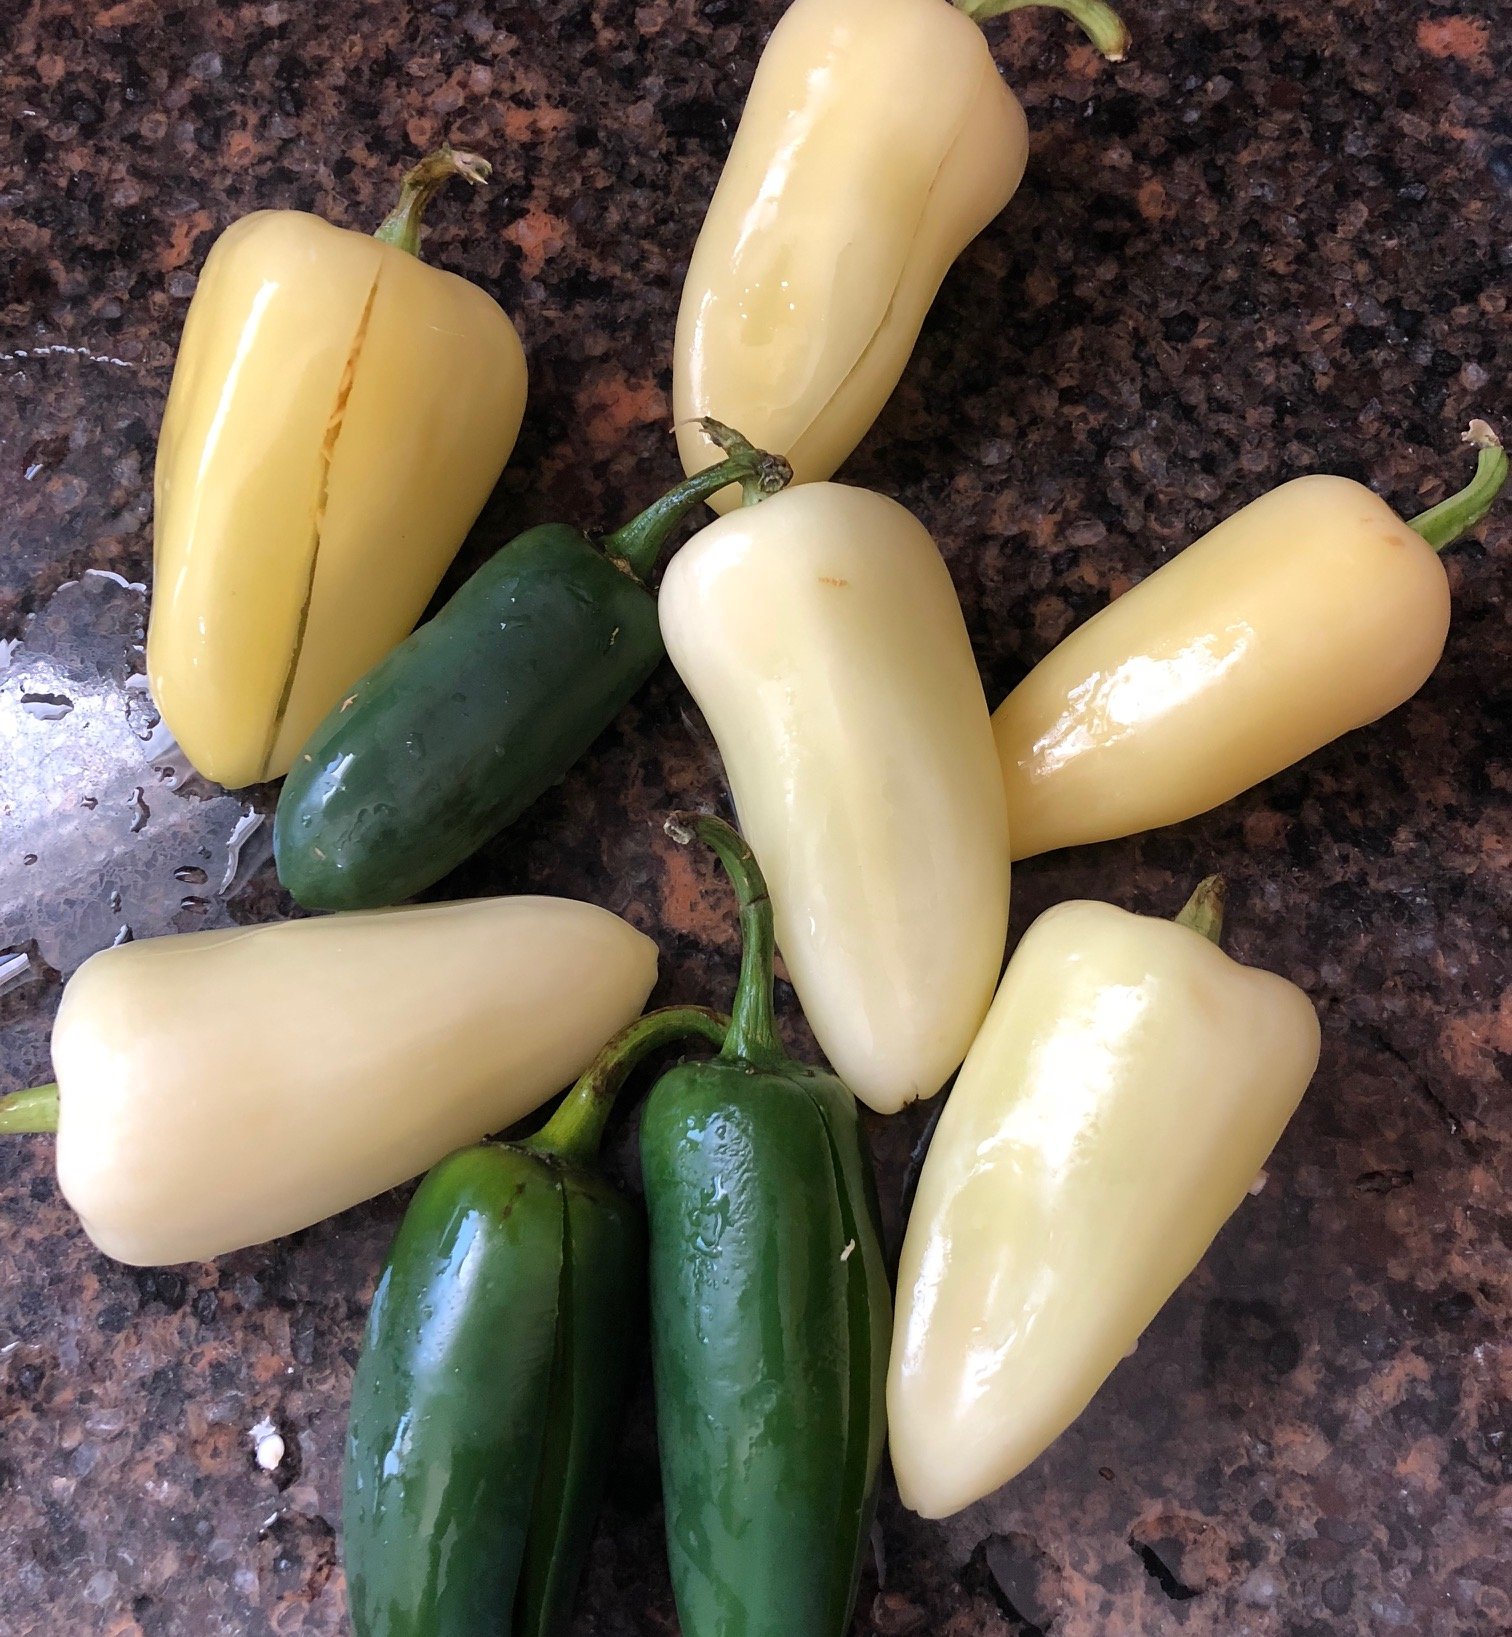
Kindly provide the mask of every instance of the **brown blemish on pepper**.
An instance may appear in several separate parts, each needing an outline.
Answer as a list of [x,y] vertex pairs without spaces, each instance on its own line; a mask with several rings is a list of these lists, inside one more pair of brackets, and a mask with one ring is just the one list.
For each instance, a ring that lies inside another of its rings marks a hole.
[[846,579],[830,576],[822,575],[818,577],[819,583],[836,588],[844,588],[848,587],[850,582]]

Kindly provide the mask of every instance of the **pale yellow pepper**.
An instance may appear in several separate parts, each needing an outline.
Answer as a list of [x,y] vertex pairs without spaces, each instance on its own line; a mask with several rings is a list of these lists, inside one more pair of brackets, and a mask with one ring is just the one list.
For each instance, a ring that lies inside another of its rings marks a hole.
[[1176,923],[1139,916],[1100,902],[1068,902],[1043,914],[1024,935],[941,1116],[922,1170],[902,1252],[888,1394],[889,1431],[895,1475],[904,1504],[928,1517],[948,1516],[1000,1487],[1040,1454],[1080,1413],[1245,1197],[1313,1075],[1319,1052],[1318,1020],[1305,994],[1280,977],[1240,965],[1216,947],[1221,898],[1208,881]]
[[284,774],[307,737],[353,683],[411,631],[501,472],[518,436],[527,391],[524,352],[510,319],[484,290],[419,260],[419,218],[429,198],[451,174],[481,183],[489,169],[481,160],[446,149],[407,175],[399,207],[374,237],[337,227],[313,215],[289,210],[257,212],[226,229],[209,254],[188,314],[157,450],[153,600],[147,648],[148,679],[158,708],[192,764],[208,778],[233,788]]
[[[1122,24],[1101,0],[794,0],[773,32],[759,64],[737,134],[690,263],[678,318],[673,379],[678,441],[689,474],[719,458],[695,424],[706,415],[736,426],[759,446],[785,452],[800,483],[829,477],[863,437],[902,375],[930,304],[954,259],[1011,199],[1025,170],[1029,139],[1023,110],[998,73],[978,22],[1028,3],[1047,3],[1074,16],[1109,58],[1121,58],[1128,39]],[[738,503],[733,485],[710,502],[720,512]]]
[[1182,822],[1247,790],[1334,739],[1395,709],[1421,688],[1442,655],[1450,620],[1449,585],[1437,551],[1480,520],[1507,476],[1507,456],[1489,426],[1478,420],[1464,436],[1481,451],[1476,476],[1467,488],[1409,525],[1368,489],[1348,479],[1321,475],[1295,479],[1246,506],[1077,629],[1038,664],[993,714],[1015,859]]
[[820,482],[786,491],[718,519],[682,548],[666,571],[659,599],[661,629],[671,660],[701,709],[720,748],[741,825],[770,887],[778,945],[815,1036],[836,1071],[860,1098],[883,1113],[934,1093],[961,1061],[989,1005],[1004,954],[1009,898],[1008,837],[986,704],[957,596],[940,553],[922,525],[897,503],[862,489]]
[[407,907],[144,940],[105,950],[88,959],[67,984],[51,1039],[56,1084],[0,1102],[0,1131],[57,1129],[58,1184],[97,1247],[121,1261],[143,1265],[203,1260],[303,1228],[420,1173],[450,1152],[518,1121],[574,1079],[608,1038],[638,1015],[656,981],[657,955],[652,941],[606,910],[566,899],[520,897]]

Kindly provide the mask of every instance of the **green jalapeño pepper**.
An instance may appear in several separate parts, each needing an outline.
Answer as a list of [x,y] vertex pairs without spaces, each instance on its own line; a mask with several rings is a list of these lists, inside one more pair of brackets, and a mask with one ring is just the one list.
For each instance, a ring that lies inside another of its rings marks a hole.
[[280,880],[306,908],[357,909],[389,905],[431,886],[507,825],[564,775],[649,677],[664,653],[655,600],[646,582],[669,535],[685,515],[724,485],[740,483],[749,502],[781,489],[792,475],[788,465],[715,422],[705,429],[727,454],[721,463],[683,482],[598,545],[572,526],[551,524],[526,531],[492,556],[434,617],[357,681],[295,757],[276,810],[274,848]]
[[891,1325],[891,1300],[881,1244],[874,1184],[852,1095],[836,1077],[786,1059],[773,1031],[773,914],[756,861],[739,836],[716,818],[689,816],[667,826],[680,841],[699,836],[716,850],[739,892],[744,949],[739,988],[723,1052],[714,1062],[675,1068],[659,1080],[646,1105],[640,1141],[651,1238],[652,1351],[670,1561],[683,1637],[844,1637],[850,1619],[884,1439],[883,1389]]
[[724,1020],[698,1008],[675,1008],[649,1014],[611,1040],[539,1134],[516,1144],[488,1142],[458,1151],[429,1171],[404,1217],[376,1291],[354,1385],[346,1450],[343,1543],[353,1624],[357,1637],[556,1637],[567,1628],[639,1331],[645,1272],[644,1230],[639,1208],[598,1174],[594,1161],[613,1097],[628,1072],[647,1052],[689,1035],[721,1042]]

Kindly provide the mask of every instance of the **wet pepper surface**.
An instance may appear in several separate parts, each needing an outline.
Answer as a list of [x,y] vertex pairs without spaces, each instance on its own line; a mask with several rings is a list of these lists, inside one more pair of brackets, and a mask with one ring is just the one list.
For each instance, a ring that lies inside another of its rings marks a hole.
[[[225,796],[171,758],[140,680],[155,434],[195,273],[220,229],[257,206],[310,208],[346,226],[376,225],[401,167],[445,135],[493,159],[497,186],[437,210],[426,256],[490,289],[519,322],[533,373],[524,434],[488,515],[493,536],[557,517],[608,529],[675,479],[668,362],[681,275],[776,4],[653,0],[645,5],[76,4],[39,0],[0,21],[0,638],[14,644],[0,687],[0,1088],[46,1079],[46,1033],[66,973],[111,940],[290,914],[267,861],[272,788]],[[942,1526],[912,1519],[886,1488],[855,1631],[897,1636],[1494,1633],[1512,1621],[1496,1505],[1512,1441],[1495,1355],[1512,1307],[1497,1225],[1512,1174],[1509,746],[1495,725],[1512,669],[1505,592],[1512,542],[1505,510],[1450,558],[1456,623],[1440,670],[1409,706],[1210,816],[1159,834],[1034,860],[1015,870],[1013,937],[1050,903],[1085,895],[1169,915],[1209,869],[1230,878],[1230,948],[1303,984],[1324,1020],[1322,1068],[1253,1197],[1076,1426],[1011,1488]],[[1069,628],[1248,499],[1310,469],[1356,476],[1410,515],[1464,480],[1456,434],[1512,373],[1496,223],[1512,189],[1492,40],[1512,26],[1510,7],[1129,0],[1134,56],[1108,68],[1058,18],[1015,16],[991,31],[1035,134],[1025,185],[947,280],[900,390],[843,477],[891,493],[925,521],[949,558],[992,703]],[[130,1271],[95,1254],[56,1194],[46,1140],[0,1149],[0,1629],[9,1634],[339,1634],[347,1617],[336,1551],[342,1430],[363,1316],[402,1195],[211,1267]],[[661,939],[660,1001],[724,1000],[735,972],[734,928],[715,868],[662,836],[664,813],[722,798],[713,752],[666,667],[562,786],[437,890],[444,896],[527,889],[592,897]],[[615,1637],[674,1633],[648,1391],[641,1386],[586,1576],[578,1630]],[[869,1124],[892,1237],[928,1107]],[[268,1418],[285,1448],[269,1473],[248,1433]],[[794,1054],[814,1055],[787,994],[783,1022]],[[481,540],[465,548],[443,591],[483,560]]]

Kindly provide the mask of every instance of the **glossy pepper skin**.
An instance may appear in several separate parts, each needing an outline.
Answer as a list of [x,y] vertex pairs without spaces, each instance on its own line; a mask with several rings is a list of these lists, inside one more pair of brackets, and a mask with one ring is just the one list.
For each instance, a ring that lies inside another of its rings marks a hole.
[[411,630],[510,456],[527,394],[524,352],[507,314],[478,286],[419,261],[419,219],[431,195],[453,174],[480,184],[490,168],[475,156],[443,149],[408,173],[398,209],[373,237],[294,211],[260,211],[227,228],[207,258],[186,321],[157,451],[153,593],[146,663],[153,698],[191,762],[205,776],[233,788],[282,775],[305,739],[350,685]]
[[786,1059],[773,1033],[771,913],[753,856],[727,826],[703,817],[672,833],[701,836],[716,848],[740,891],[745,948],[740,986],[724,1051],[714,1063],[676,1068],[657,1083],[643,1113],[641,1151],[651,1236],[652,1349],[669,1552],[683,1637],[841,1637],[847,1632],[885,1434],[882,1397],[891,1310],[872,1179],[852,1096],[836,1078]]
[[647,1051],[693,1034],[720,1044],[723,1021],[698,1009],[671,1009],[642,1018],[609,1043],[540,1134],[519,1144],[486,1143],[451,1154],[428,1174],[407,1210],[375,1294],[353,1392],[346,1450],[343,1546],[355,1637],[559,1637],[566,1632],[641,1331],[646,1236],[640,1207],[598,1174],[595,1154],[617,1085]]
[[[1029,137],[1022,107],[998,74],[979,24],[1025,0],[877,0],[793,0],[765,48],[725,167],[690,262],[678,318],[674,362],[674,411],[685,469],[698,471],[713,459],[694,422],[709,413],[739,425],[761,445],[787,451],[799,483],[828,478],[863,437],[900,378],[941,281],[961,251],[1007,204],[1024,175]],[[1095,0],[1048,0],[1077,19],[1108,57],[1121,58],[1128,37],[1116,15]],[[711,501],[722,512],[739,498],[731,488]]]
[[1311,1080],[1320,1052],[1317,1016],[1304,993],[1281,977],[1240,965],[1217,948],[1222,887],[1210,878],[1175,923],[1136,915],[1100,902],[1067,902],[1041,915],[1021,940],[985,1023],[944,1108],[923,1166],[902,1252],[888,1397],[893,1466],[904,1503],[928,1517],[945,1517],[993,1491],[1028,1465],[1076,1418],[1240,1204]]
[[570,526],[535,527],[494,554],[435,616],[352,687],[299,754],[277,804],[274,845],[280,879],[301,903],[312,908],[360,908],[396,902],[438,881],[559,781],[647,679],[663,655],[655,599],[645,583],[669,532],[722,481],[742,482],[755,498],[783,486],[787,465],[716,427],[732,451],[717,472],[689,479],[599,546]]
[[1507,475],[1507,457],[1487,424],[1476,421],[1465,438],[1480,450],[1477,477],[1464,491],[1409,525],[1366,488],[1350,480],[1321,474],[1293,480],[1242,509],[1073,632],[1036,666],[994,713],[993,726],[1003,775],[1014,858],[1182,822],[1231,799],[1348,731],[1378,719],[1414,695],[1442,655],[1450,620],[1449,581],[1435,552],[1479,521]]
[[947,567],[928,533],[903,507],[875,493],[834,483],[813,483],[718,520],[676,554],[663,578],[659,612],[668,653],[717,740],[741,824],[770,884],[778,942],[802,1004],[828,1061],[857,1096],[882,1113],[935,1093],[962,1060],[989,1005],[1002,965],[1009,905],[1008,830],[988,711],[964,619]]
[[303,1228],[417,1175],[455,1148],[522,1119],[589,1063],[603,1042],[638,1015],[656,981],[656,945],[617,916],[590,904],[542,896],[429,905],[141,940],[96,953],[69,979],[52,1034],[58,1183],[96,1246],[119,1261],[142,1265],[202,1261]]

